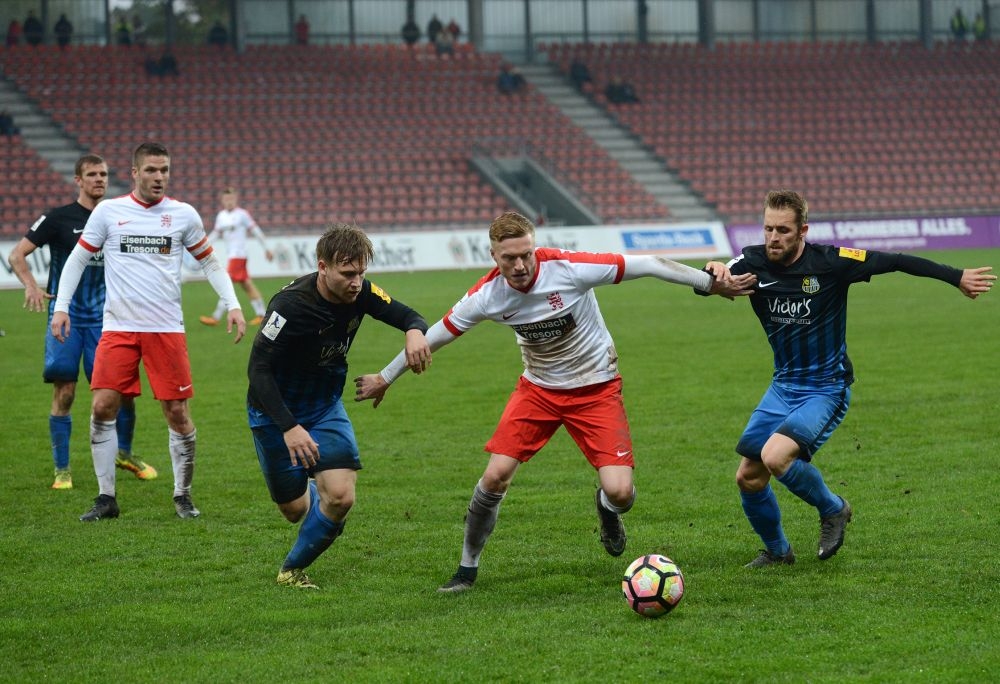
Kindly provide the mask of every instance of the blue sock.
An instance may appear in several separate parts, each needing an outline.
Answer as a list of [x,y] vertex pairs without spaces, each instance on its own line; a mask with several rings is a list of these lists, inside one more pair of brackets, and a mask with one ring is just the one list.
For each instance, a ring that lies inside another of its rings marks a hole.
[[49,424],[53,459],[55,467],[59,469],[64,469],[69,467],[70,454],[69,453],[69,446],[72,428],[72,419],[71,415],[61,416],[50,415],[49,420]]
[[282,570],[296,568],[301,569],[307,567],[323,553],[343,531],[344,523],[333,522],[322,513],[317,499],[311,507],[300,527],[299,534],[296,542],[283,563]]
[[810,463],[796,459],[785,473],[777,479],[799,498],[818,509],[821,517],[827,517],[838,513],[843,508],[843,502],[841,498],[831,492],[825,483],[819,470]]
[[768,551],[776,555],[785,555],[790,549],[790,545],[784,534],[781,522],[781,512],[774,492],[769,484],[761,492],[740,492],[742,504],[745,514],[752,527],[764,543]]
[[127,407],[123,404],[120,408],[116,418],[116,425],[118,444],[118,449],[131,454],[136,418],[134,404]]

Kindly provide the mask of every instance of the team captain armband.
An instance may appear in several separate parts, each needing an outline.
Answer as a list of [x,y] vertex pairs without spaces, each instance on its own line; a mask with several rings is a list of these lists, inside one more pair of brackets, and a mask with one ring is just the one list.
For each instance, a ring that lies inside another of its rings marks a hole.
[[839,250],[839,257],[856,260],[862,262],[866,260],[866,250],[842,247]]

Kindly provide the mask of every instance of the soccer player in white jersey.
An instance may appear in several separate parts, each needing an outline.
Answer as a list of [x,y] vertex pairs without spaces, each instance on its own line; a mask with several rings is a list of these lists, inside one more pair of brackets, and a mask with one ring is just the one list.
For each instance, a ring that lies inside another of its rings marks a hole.
[[[479,280],[451,310],[428,330],[426,338],[432,352],[453,341],[480,322],[491,320],[514,328],[525,369],[485,450],[491,455],[483,475],[475,487],[466,516],[463,550],[458,570],[439,592],[459,592],[471,588],[477,576],[480,555],[497,521],[499,508],[519,465],[530,460],[563,424],[598,474],[600,486],[594,495],[604,548],[613,557],[623,553],[627,538],[620,518],[634,503],[632,442],[622,396],[622,381],[618,369],[618,354],[598,306],[593,287],[648,276],[729,297],[749,294],[755,277],[720,278],[659,256],[574,252],[536,247],[533,223],[514,211],[495,218],[490,227],[491,255],[497,267]],[[404,352],[378,373],[355,378],[357,401],[372,399],[377,408],[390,384],[408,368]]]
[[184,249],[197,259],[214,290],[228,303],[227,331],[235,331],[236,343],[244,336],[247,327],[230,279],[215,256],[197,211],[190,205],[165,196],[170,176],[170,154],[162,144],[147,141],[135,149],[132,161],[133,192],[101,203],[94,209],[64,267],[51,322],[51,334],[62,343],[70,334],[69,306],[90,256],[103,248],[106,290],[103,330],[95,355],[92,383],[91,452],[100,492],[93,505],[79,520],[87,522],[119,516],[115,485],[115,418],[123,397],[140,395],[139,361],[142,360],[154,397],[159,400],[169,428],[169,449],[174,475],[173,499],[178,517],[191,519],[200,515],[191,498],[196,436],[187,401],[194,394],[181,305],[181,274]]
[[[220,199],[223,208],[218,212],[212,232],[209,237],[214,244],[219,236],[224,238],[228,257],[227,271],[232,281],[241,285],[249,297],[255,316],[248,323],[255,326],[260,324],[266,309],[262,296],[250,277],[247,268],[247,243],[250,235],[256,238],[264,249],[266,259],[272,262],[274,254],[267,246],[263,232],[249,212],[238,205],[238,193],[234,188],[228,187],[221,192]],[[199,316],[201,324],[216,326],[227,310],[225,301],[221,297],[212,316]]]

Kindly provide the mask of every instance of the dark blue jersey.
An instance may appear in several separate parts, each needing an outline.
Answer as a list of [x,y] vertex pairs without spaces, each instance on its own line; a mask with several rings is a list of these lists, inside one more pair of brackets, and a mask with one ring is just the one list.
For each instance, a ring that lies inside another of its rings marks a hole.
[[[25,237],[37,247],[48,245],[50,258],[47,292],[53,295],[57,293],[62,270],[69,255],[77,243],[91,212],[77,202],[53,209],[43,216],[30,228]],[[68,311],[72,327],[87,328],[102,327],[105,293],[103,251],[98,251],[89,261],[72,300]],[[55,299],[50,299],[49,304],[49,320],[54,312]]]
[[403,331],[417,329],[425,333],[428,325],[416,311],[396,300],[368,280],[363,280],[360,296],[351,304],[334,304],[323,298],[317,288],[318,272],[296,279],[271,298],[261,329],[254,339],[248,366],[249,385],[248,404],[263,413],[284,432],[301,422],[297,417],[311,416],[326,409],[341,397],[347,374],[347,355],[365,314]]
[[870,280],[873,275],[897,271],[919,276],[936,278],[958,286],[963,272],[916,256],[844,248],[806,243],[804,253],[793,264],[786,266],[768,261],[764,245],[749,246],[729,264],[733,275],[753,273],[758,277],[750,302],[766,333],[774,354],[774,381],[804,386],[825,386],[835,383],[850,384],[855,379],[846,346],[847,302],[848,288],[853,283]]

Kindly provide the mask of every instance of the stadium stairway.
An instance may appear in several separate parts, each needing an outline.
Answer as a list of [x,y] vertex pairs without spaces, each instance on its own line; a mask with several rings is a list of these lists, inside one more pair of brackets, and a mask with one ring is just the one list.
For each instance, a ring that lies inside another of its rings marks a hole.
[[520,70],[525,79],[589,136],[661,204],[669,209],[672,219],[683,221],[710,221],[719,220],[717,213],[711,208],[656,155],[605,109],[597,105],[573,87],[571,83],[552,62],[520,66]]
[[[55,124],[50,116],[46,114],[25,94],[6,78],[0,78],[0,110],[7,110],[12,116],[16,125],[20,130],[20,136],[25,146],[32,150],[67,182],[66,202],[72,201],[75,164],[81,155],[88,152],[72,137],[66,134],[63,128]],[[109,196],[128,192],[128,187],[114,182],[113,177],[109,183]]]

